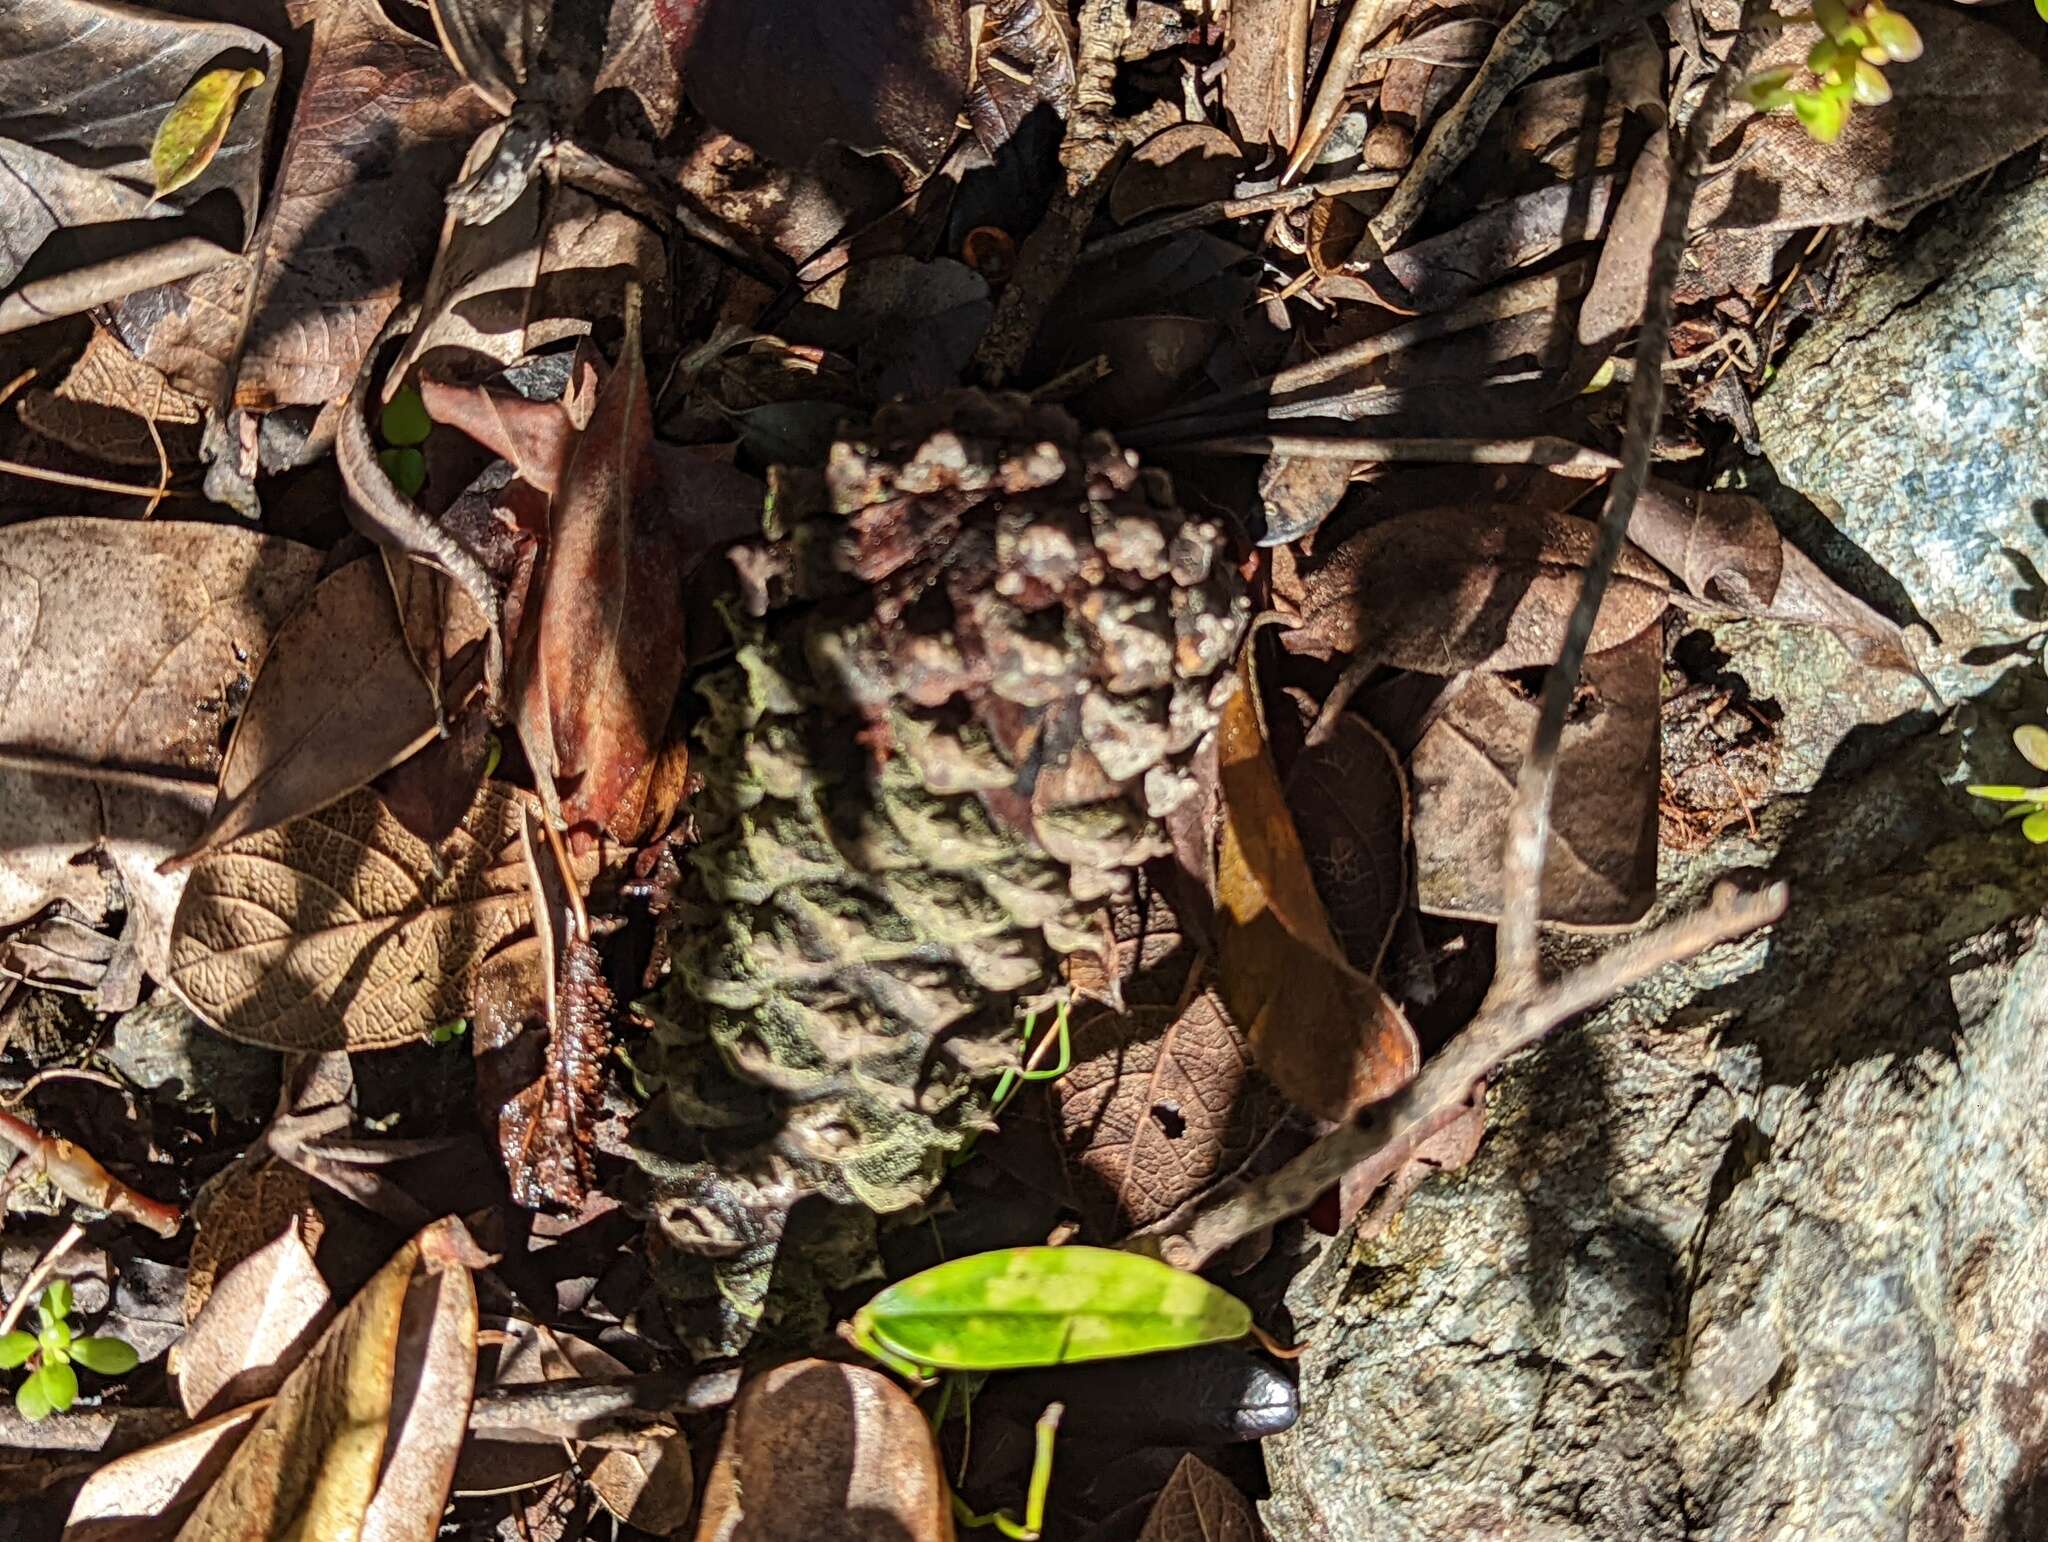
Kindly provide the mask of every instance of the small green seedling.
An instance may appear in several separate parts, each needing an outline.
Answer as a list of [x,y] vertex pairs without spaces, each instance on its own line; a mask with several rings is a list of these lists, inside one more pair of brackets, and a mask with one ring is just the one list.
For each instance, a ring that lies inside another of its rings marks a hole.
[[429,1034],[429,1042],[437,1046],[449,1044],[462,1036],[468,1031],[469,1024],[467,1018],[458,1018],[436,1026]]
[[[999,1116],[1024,1083],[1050,1081],[1065,1075],[1072,1065],[1072,1048],[1070,1028],[1070,1003],[1064,1000],[1059,1003],[1052,1030],[1057,1039],[1058,1053],[1054,1065],[1040,1069],[1004,1068],[991,1097],[990,1118]],[[1021,1030],[1023,1050],[1029,1054],[1037,1026],[1038,1012],[1033,1009],[1026,1013]],[[951,1165],[957,1167],[971,1155],[975,1139],[971,1135],[967,1142],[951,1159]]]
[[[1971,794],[1991,801],[2016,805],[2007,811],[2006,818],[2021,820],[2022,831],[2029,841],[2038,844],[2048,843],[2048,786],[2030,788],[2014,785],[1971,784],[1966,790]],[[2048,729],[2037,725],[2022,725],[2013,735],[2015,746],[2028,763],[2041,770],[2048,770]]]
[[120,1376],[136,1368],[140,1357],[129,1343],[114,1337],[76,1337],[68,1321],[74,1302],[70,1283],[59,1280],[45,1289],[37,1306],[38,1332],[16,1330],[0,1337],[0,1371],[30,1365],[29,1374],[15,1394],[19,1413],[31,1422],[71,1409],[79,1390],[73,1362],[106,1376]]
[[426,465],[421,446],[431,434],[433,422],[418,391],[408,388],[397,393],[383,409],[379,424],[379,435],[387,447],[379,452],[379,461],[394,486],[409,497],[416,496],[425,484]]
[[[940,1372],[981,1372],[1032,1369],[1188,1348],[1238,1339],[1256,1332],[1249,1309],[1235,1297],[1195,1275],[1133,1252],[1077,1246],[1001,1249],[949,1261],[884,1289],[857,1312],[846,1331],[850,1342],[891,1370],[921,1384]],[[977,1517],[955,1498],[955,1513],[965,1525],[994,1525],[1004,1536],[1028,1542],[1041,1533],[1058,1413],[1056,1404],[1040,1422],[1025,1514],[1021,1523],[1002,1512]]]
[[1791,67],[1764,72],[1743,83],[1742,93],[1755,107],[1767,111],[1791,107],[1811,137],[1827,144],[1839,138],[1854,106],[1876,106],[1890,100],[1892,92],[1881,66],[1919,59],[1924,45],[1913,23],[1880,0],[1815,0],[1810,13],[1782,18],[1780,25],[1807,23],[1819,26],[1824,36],[1810,48],[1805,64],[1815,83],[1810,85],[1793,84],[1801,72]]

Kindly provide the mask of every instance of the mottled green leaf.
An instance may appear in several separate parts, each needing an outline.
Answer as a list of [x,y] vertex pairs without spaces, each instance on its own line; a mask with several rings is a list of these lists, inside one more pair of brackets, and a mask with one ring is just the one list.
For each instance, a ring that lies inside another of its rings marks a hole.
[[1024,1247],[977,1254],[944,1263],[883,1290],[857,1315],[856,1330],[867,1329],[885,1349],[920,1365],[949,1370],[1015,1369],[1128,1356],[1234,1340],[1250,1332],[1252,1314],[1242,1302],[1197,1276],[1135,1253],[1088,1247]]
[[223,141],[241,97],[263,83],[265,76],[261,69],[226,69],[209,70],[189,86],[160,124],[151,150],[150,161],[156,197],[162,197],[195,180],[208,167]]

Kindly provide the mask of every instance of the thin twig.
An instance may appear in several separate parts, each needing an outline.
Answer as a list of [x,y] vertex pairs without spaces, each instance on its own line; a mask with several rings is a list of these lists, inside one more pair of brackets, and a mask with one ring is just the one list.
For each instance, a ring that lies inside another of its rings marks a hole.
[[1553,60],[1551,34],[1576,0],[1527,0],[1496,36],[1481,66],[1453,105],[1436,124],[1390,199],[1368,224],[1368,233],[1382,254],[1396,249],[1442,182],[1465,161],[1503,102],[1523,81]]
[[1306,120],[1295,141],[1282,181],[1290,184],[1319,149],[1342,112],[1354,76],[1367,46],[1390,28],[1403,0],[1354,0],[1342,26],[1326,53],[1322,78]]
[[188,498],[194,495],[187,492],[169,492],[159,487],[128,483],[63,472],[8,460],[0,460],[0,472],[28,479],[89,490],[150,499],[152,507],[164,497]]
[[112,1176],[87,1150],[68,1140],[45,1135],[26,1121],[0,1110],[0,1139],[18,1148],[28,1162],[43,1173],[59,1192],[76,1203],[122,1216],[166,1237],[176,1235],[184,1222],[181,1208],[150,1198]]
[[1164,215],[1095,240],[1084,247],[1078,259],[1081,264],[1092,263],[1172,235],[1218,223],[1302,207],[1320,198],[1387,189],[1399,182],[1398,172],[1376,170],[1209,203]]
[[1663,368],[1674,311],[1674,292],[1685,252],[1693,199],[1708,150],[1719,135],[1734,83],[1745,75],[1763,35],[1754,24],[1762,0],[1745,0],[1741,29],[1689,125],[1683,150],[1674,168],[1660,232],[1652,256],[1643,321],[1627,403],[1621,465],[1611,485],[1595,549],[1558,658],[1546,678],[1532,747],[1521,766],[1510,807],[1503,863],[1503,900],[1493,992],[1496,997],[1533,992],[1539,978],[1540,877],[1549,842],[1558,750],[1594,623],[1620,551],[1632,512],[1645,483],[1663,404]]
[[1705,908],[1607,952],[1591,964],[1527,998],[1489,1005],[1426,1065],[1409,1086],[1316,1142],[1281,1170],[1225,1196],[1196,1201],[1137,1234],[1125,1245],[1154,1253],[1178,1267],[1200,1269],[1242,1238],[1308,1208],[1321,1194],[1362,1164],[1361,1186],[1366,1192],[1399,1170],[1426,1141],[1464,1112],[1476,1086],[1512,1056],[1536,1044],[1550,1030],[1659,970],[1773,922],[1784,913],[1788,891],[1778,883],[1746,895],[1724,886]]
[[1368,464],[1401,463],[1540,466],[1563,475],[1602,476],[1617,469],[1618,461],[1607,454],[1552,436],[1508,439],[1440,438],[1386,438],[1258,433],[1191,441],[1175,447],[1181,453],[1194,454],[1278,456]]
[[85,1235],[83,1225],[73,1220],[29,1271],[16,1295],[0,1316],[0,1339],[18,1327],[28,1308],[63,1258]]

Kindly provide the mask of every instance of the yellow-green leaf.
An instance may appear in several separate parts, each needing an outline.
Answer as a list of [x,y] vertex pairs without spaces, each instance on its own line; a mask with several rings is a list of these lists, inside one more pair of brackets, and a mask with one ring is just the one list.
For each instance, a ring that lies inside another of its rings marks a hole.
[[149,158],[156,197],[160,198],[192,182],[205,170],[222,144],[241,97],[262,84],[265,78],[262,70],[224,68],[206,72],[188,87],[159,126]]
[[2013,736],[2014,744],[2025,759],[2037,769],[2048,770],[2048,729],[2036,724],[2027,724],[2015,729]]

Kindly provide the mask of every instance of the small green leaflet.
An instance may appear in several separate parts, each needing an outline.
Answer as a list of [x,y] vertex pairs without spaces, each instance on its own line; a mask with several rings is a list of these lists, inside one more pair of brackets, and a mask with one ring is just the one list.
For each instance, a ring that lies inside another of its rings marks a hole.
[[982,1371],[1031,1368],[1180,1349],[1241,1338],[1252,1330],[1251,1311],[1239,1300],[1195,1275],[1138,1254],[1091,1247],[1025,1247],[978,1254],[947,1262],[884,1289],[856,1314],[852,1325],[854,1342],[896,1369]]
[[155,197],[160,198],[192,182],[207,168],[224,140],[241,96],[261,85],[266,77],[260,69],[214,69],[200,76],[186,90],[160,124],[149,156]]

